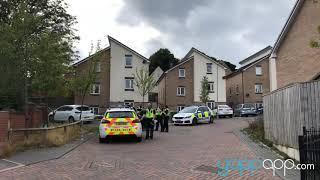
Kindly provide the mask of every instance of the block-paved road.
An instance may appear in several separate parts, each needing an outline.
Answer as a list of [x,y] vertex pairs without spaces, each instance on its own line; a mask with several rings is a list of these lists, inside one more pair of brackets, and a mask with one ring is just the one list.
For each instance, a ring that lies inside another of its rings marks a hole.
[[107,144],[99,144],[97,138],[92,139],[82,145],[62,158],[55,160],[40,163],[4,172],[0,174],[0,179],[73,179],[176,179],[277,179],[279,177],[273,177],[272,172],[262,169],[258,170],[251,176],[247,173],[240,176],[237,171],[231,171],[227,177],[221,177],[214,173],[194,170],[194,168],[202,165],[215,166],[218,160],[223,160],[227,158],[244,159],[244,158],[255,159],[255,154],[232,133],[234,129],[247,126],[247,122],[240,119],[227,119],[216,121],[216,124],[194,126],[171,126],[169,134],[156,132],[155,137],[153,141],[144,141],[140,143],[130,143],[126,142]]

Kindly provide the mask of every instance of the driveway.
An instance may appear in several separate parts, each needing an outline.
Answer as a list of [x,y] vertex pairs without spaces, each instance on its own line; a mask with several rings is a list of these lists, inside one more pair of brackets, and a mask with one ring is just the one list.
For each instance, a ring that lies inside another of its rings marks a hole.
[[254,152],[236,136],[232,132],[233,130],[247,126],[247,121],[239,118],[235,119],[225,119],[219,120],[214,124],[207,124],[196,126],[170,126],[170,133],[165,133],[155,132],[154,140],[142,141],[141,143],[127,142],[122,142],[107,144],[98,144],[98,138],[93,138],[80,146],[60,159],[43,162],[0,173],[0,179],[86,179],[276,179],[279,177],[274,177],[271,171],[260,169],[253,172],[254,173],[244,172],[241,176],[238,171],[230,171],[226,177],[219,176],[217,173],[218,161],[224,162],[225,159],[256,159]]

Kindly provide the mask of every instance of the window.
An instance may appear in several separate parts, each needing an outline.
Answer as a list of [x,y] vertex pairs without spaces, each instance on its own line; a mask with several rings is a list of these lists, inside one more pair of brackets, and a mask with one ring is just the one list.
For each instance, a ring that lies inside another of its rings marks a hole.
[[73,110],[73,107],[67,106],[63,106],[59,108],[58,107],[57,111],[69,111]]
[[256,75],[258,76],[262,75],[262,67],[260,66],[256,66]]
[[124,103],[125,107],[126,106],[134,107],[134,100],[125,100]]
[[125,68],[132,68],[132,57],[133,59],[132,55],[125,55]]
[[236,85],[236,94],[239,95],[239,85]]
[[262,88],[262,84],[255,84],[255,93],[257,94],[261,94],[263,90]]
[[179,68],[179,78],[185,78],[185,69],[181,68],[180,70]]
[[214,82],[208,82],[209,86],[208,87],[209,93],[214,93]]
[[207,63],[207,74],[212,74],[212,63]]
[[133,83],[134,79],[133,77],[125,77],[125,91],[134,91],[133,85],[134,81]]
[[185,87],[177,87],[177,96],[185,96]]
[[95,115],[99,114],[99,107],[97,106],[92,106],[94,107],[90,107],[90,109]]
[[185,108],[185,106],[183,105],[178,105],[177,108],[177,112],[179,112]]
[[96,63],[95,72],[99,73],[100,71],[101,73],[101,63],[99,62]]
[[212,111],[215,107],[215,102],[207,102],[207,105]]
[[76,110],[81,111],[89,111],[90,109],[90,108],[86,106],[81,106],[83,107],[77,107]]
[[100,84],[98,83],[96,83],[92,85],[92,88],[90,94],[95,95],[101,94],[100,93]]

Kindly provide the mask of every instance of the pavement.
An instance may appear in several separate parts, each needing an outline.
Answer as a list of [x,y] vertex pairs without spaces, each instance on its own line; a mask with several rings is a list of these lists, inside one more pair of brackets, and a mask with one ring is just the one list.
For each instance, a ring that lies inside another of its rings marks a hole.
[[18,163],[20,167],[10,169],[6,171],[0,172],[0,179],[89,179],[191,179],[281,179],[278,175],[273,175],[271,170],[260,168],[256,170],[239,172],[238,170],[231,170],[224,173],[225,177],[218,173],[223,167],[218,164],[219,161],[223,162],[227,159],[257,159],[261,158],[255,149],[245,140],[238,134],[238,130],[247,126],[247,119],[241,118],[216,120],[215,124],[205,124],[197,126],[170,126],[169,133],[154,132],[154,140],[144,140],[140,143],[132,142],[117,142],[106,144],[98,144],[98,137],[91,138],[71,150],[62,152],[58,150],[48,149],[50,157],[56,157],[50,160],[34,162],[32,157],[41,156],[45,152],[30,152],[30,158],[25,155],[14,156],[5,163]]

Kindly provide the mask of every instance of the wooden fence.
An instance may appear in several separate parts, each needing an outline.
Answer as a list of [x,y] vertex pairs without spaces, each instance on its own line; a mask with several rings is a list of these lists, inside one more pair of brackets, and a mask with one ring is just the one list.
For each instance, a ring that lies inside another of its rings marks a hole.
[[272,141],[276,144],[297,149],[299,148],[298,140],[298,136],[303,134],[303,125],[307,128],[320,128],[320,81],[313,81],[311,82],[297,83],[275,91],[265,95],[263,98],[264,106],[264,121],[265,137]]

